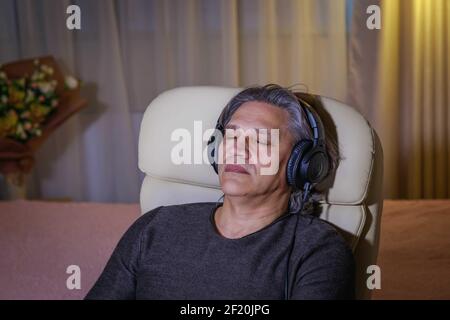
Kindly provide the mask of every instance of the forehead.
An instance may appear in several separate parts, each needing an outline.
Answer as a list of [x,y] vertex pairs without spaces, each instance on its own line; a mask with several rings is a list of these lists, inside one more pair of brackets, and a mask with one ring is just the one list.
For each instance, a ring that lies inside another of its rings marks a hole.
[[250,101],[243,104],[238,108],[229,121],[228,125],[235,125],[244,128],[275,128],[282,129],[286,125],[288,114],[286,110],[264,102],[254,101]]

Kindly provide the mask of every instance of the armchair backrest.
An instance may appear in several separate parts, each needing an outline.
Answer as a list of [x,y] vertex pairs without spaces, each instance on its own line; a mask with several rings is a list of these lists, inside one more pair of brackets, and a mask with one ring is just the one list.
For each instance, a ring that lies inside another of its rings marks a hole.
[[[152,101],[146,110],[141,124],[139,142],[139,169],[146,174],[141,189],[140,201],[142,214],[160,205],[166,205],[199,202],[215,202],[222,196],[217,175],[208,163],[189,165],[176,165],[171,160],[172,149],[180,141],[172,141],[171,136],[175,129],[184,128],[192,135],[201,135],[206,129],[213,128],[222,109],[233,96],[242,89],[236,88],[214,87],[181,87],[164,92]],[[379,138],[364,117],[355,109],[338,101],[324,97],[320,97],[325,112],[332,121],[337,138],[342,159],[328,188],[325,199],[321,203],[320,217],[334,225],[341,231],[353,250],[357,264],[356,292],[357,298],[364,299],[370,298],[370,291],[366,288],[367,266],[375,264],[378,251],[380,221],[382,209],[382,190],[383,156]],[[192,147],[206,150],[207,136],[203,140],[203,145],[195,145],[192,137]],[[196,159],[192,153],[192,163]]]

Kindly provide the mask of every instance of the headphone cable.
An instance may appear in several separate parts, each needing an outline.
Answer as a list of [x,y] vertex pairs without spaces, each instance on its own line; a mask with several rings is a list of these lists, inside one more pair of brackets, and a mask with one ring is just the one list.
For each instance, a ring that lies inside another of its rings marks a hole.
[[296,224],[295,222],[294,230],[291,242],[287,261],[286,265],[285,284],[285,288],[284,292],[285,300],[289,300],[289,264],[295,241],[298,222],[299,216],[300,215],[310,191],[311,187],[311,183],[306,183],[302,197],[301,205],[299,210],[296,214]]

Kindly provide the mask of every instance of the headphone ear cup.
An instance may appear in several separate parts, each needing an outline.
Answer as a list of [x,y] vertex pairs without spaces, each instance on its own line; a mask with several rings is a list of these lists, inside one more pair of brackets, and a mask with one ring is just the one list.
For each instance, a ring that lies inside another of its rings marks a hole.
[[293,148],[290,157],[288,161],[286,170],[287,180],[288,185],[300,190],[307,181],[307,177],[302,174],[303,170],[302,171],[303,164],[302,164],[306,154],[308,153],[312,146],[313,142],[307,139],[303,139],[298,142]]
[[301,167],[302,175],[309,183],[315,184],[320,182],[327,176],[329,169],[330,163],[329,165],[329,160],[328,156],[325,151],[320,148],[318,149],[314,148],[312,151],[305,156],[304,163]]
[[219,127],[216,127],[216,129],[210,138],[207,143],[207,149],[208,159],[213,168],[217,175],[218,173],[218,156],[218,151],[220,144],[222,140],[222,133],[220,125]]
[[215,172],[218,173],[218,168],[216,160],[216,145],[215,140],[216,140],[214,136],[211,136],[210,140],[208,141],[207,148],[208,159],[210,164],[211,164]]

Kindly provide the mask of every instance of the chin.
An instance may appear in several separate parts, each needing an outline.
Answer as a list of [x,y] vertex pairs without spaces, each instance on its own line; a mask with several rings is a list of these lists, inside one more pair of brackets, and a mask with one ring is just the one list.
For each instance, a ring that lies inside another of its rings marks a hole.
[[223,192],[225,195],[234,196],[242,196],[248,194],[251,188],[250,186],[242,181],[240,181],[237,179],[233,179],[223,178],[221,184],[221,188]]

